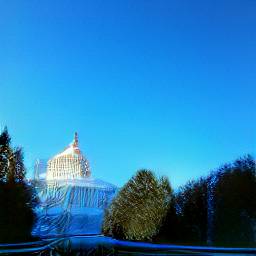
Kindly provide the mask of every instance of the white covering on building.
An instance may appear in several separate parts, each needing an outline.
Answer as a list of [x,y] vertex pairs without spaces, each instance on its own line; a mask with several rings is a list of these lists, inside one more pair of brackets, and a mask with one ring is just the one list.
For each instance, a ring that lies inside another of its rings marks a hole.
[[47,165],[46,180],[64,180],[79,179],[83,178],[90,177],[91,174],[88,161],[87,160],[79,148],[78,141],[78,136],[75,132],[75,137],[72,143],[60,153],[55,156],[49,160]]
[[[78,147],[78,137],[76,133],[73,141],[66,149],[49,160],[47,164],[47,169],[41,162],[37,162],[35,166],[36,189],[40,203],[36,210],[37,216],[37,221],[33,229],[33,234],[40,237],[45,237],[59,235],[99,234],[101,232],[104,210],[111,202],[117,191],[117,187],[107,182],[91,177],[89,163]],[[46,168],[46,179],[43,179],[43,172]]]

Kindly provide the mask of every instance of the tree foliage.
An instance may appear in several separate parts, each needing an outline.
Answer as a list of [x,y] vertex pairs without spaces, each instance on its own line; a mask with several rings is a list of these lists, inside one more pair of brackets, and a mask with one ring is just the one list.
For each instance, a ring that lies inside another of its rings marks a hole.
[[119,192],[108,209],[107,209],[103,226],[103,233],[117,238],[133,240],[151,240],[156,235],[157,235],[167,211],[172,195],[172,190],[168,181],[166,178],[157,179],[151,171],[147,170],[139,170],[127,183]]
[[226,165],[219,169],[216,174],[216,183],[213,190],[214,206],[214,216],[213,220],[214,222],[213,239],[216,244],[227,245],[246,245],[254,243],[254,233],[256,217],[256,165],[254,160],[250,155],[236,160],[233,164]]
[[180,221],[176,208],[176,203],[175,194],[171,194],[171,199],[168,206],[168,209],[164,218],[161,226],[158,233],[154,238],[154,242],[158,242],[162,243],[165,242],[169,242],[176,243],[180,241],[181,234],[180,225]]
[[256,206],[256,166],[255,161],[250,155],[237,160],[230,164],[226,164],[211,173],[208,177],[189,182],[180,188],[175,195],[175,204],[176,212],[168,211],[166,221],[161,229],[160,236],[165,232],[165,240],[172,242],[176,242],[190,244],[204,244],[211,243],[216,245],[233,246],[247,246],[255,245]]
[[0,181],[3,182],[21,182],[24,180],[25,176],[25,169],[23,161],[23,152],[21,148],[20,147],[16,148],[12,148],[11,145],[11,139],[8,132],[7,128],[6,127],[0,136]]
[[201,177],[199,180],[193,181],[188,182],[185,186],[181,187],[176,195],[176,207],[178,215],[179,221],[179,238],[188,243],[203,243],[207,238],[207,226],[208,208],[207,179]]
[[0,242],[12,242],[23,241],[31,239],[31,231],[35,218],[33,207],[36,205],[37,201],[35,194],[31,186],[28,185],[25,181],[25,169],[23,161],[23,153],[21,148],[11,148],[11,140],[6,127],[0,136]]
[[7,180],[7,175],[9,172],[9,161],[12,160],[11,154],[12,156],[12,151],[10,147],[10,138],[6,127],[2,133],[1,132],[0,139],[0,181],[2,181],[2,182]]

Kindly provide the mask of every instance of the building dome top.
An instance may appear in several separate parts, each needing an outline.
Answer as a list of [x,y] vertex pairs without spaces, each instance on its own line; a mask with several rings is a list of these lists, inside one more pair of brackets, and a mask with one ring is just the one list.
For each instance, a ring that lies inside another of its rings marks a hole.
[[64,179],[62,180],[72,179],[87,178],[91,176],[91,172],[90,170],[89,163],[79,148],[78,141],[78,135],[79,134],[75,133],[74,139],[63,151],[56,155],[48,161],[47,165],[46,178],[48,180],[59,180]]
[[65,156],[70,155],[74,156],[77,155],[81,155],[82,157],[82,153],[80,149],[79,148],[78,135],[76,131],[74,137],[74,138],[72,142],[61,152],[53,157],[52,159],[51,157],[51,160],[54,159]]

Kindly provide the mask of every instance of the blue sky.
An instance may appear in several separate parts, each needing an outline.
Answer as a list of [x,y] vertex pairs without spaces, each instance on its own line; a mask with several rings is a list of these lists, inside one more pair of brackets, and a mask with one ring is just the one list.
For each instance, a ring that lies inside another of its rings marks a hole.
[[231,1],[192,1],[188,0],[164,1],[96,1],[76,1],[56,0],[32,1],[22,0],[13,1],[1,0],[0,8],[0,126],[7,125],[13,138],[13,144],[23,146],[29,175],[35,158],[49,158],[63,149],[72,140],[75,130],[79,133],[81,148],[89,159],[94,176],[121,186],[140,168],[148,168],[153,170],[159,175],[167,175],[175,188],[190,179],[205,175],[211,170],[226,162],[248,153],[255,155],[256,149],[256,120],[255,116],[256,104],[256,29],[256,2],[251,0]]

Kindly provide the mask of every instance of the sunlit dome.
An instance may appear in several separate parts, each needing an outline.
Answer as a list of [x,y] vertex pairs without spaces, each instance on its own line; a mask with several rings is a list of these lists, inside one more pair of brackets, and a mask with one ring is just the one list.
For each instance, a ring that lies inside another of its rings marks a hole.
[[70,145],[61,152],[53,157],[48,162],[41,160],[37,160],[35,164],[35,181],[35,186],[39,200],[39,207],[36,207],[37,221],[33,229],[32,234],[40,237],[62,235],[101,233],[102,222],[104,210],[110,203],[118,190],[116,186],[100,179],[91,177],[91,174],[88,161],[79,148],[77,132],[74,139]]
[[48,161],[47,165],[46,180],[68,180],[85,178],[90,177],[91,174],[89,164],[87,160],[79,148],[78,141],[78,136],[76,132],[73,142],[60,153],[56,155]]

